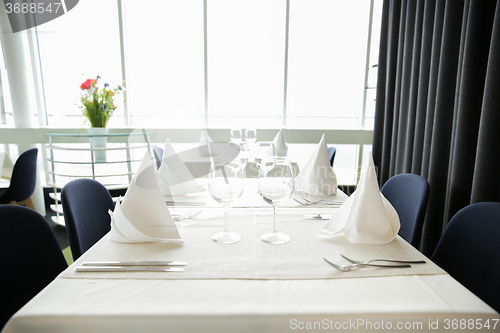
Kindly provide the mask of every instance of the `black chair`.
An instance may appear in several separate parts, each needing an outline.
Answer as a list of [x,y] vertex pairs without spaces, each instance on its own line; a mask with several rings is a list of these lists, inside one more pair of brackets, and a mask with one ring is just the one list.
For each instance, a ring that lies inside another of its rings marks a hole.
[[61,201],[64,215],[66,230],[73,258],[75,260],[77,259],[107,233],[110,231],[110,217],[107,210],[114,210],[114,203],[109,191],[102,184],[95,180],[82,178],[74,180],[65,185],[61,192]]
[[328,150],[330,162],[330,163],[333,168],[334,158],[335,160],[336,149],[335,147],[328,147]]
[[427,207],[430,188],[428,182],[421,176],[414,174],[405,173],[392,176],[383,186],[381,191],[388,201],[392,204],[399,216],[401,225],[399,235],[413,246],[418,248],[420,242],[423,224]]
[[12,205],[2,205],[0,209],[0,286],[1,290],[0,313],[0,331],[12,315],[16,312],[45,287],[61,272],[68,267],[53,231],[44,217],[34,210],[25,207]]
[[163,154],[164,150],[161,148],[156,146],[154,147],[153,148],[153,152],[156,162],[157,169],[160,168],[162,161]]
[[481,202],[465,207],[454,215],[447,226],[431,258],[434,262],[446,271],[459,282],[500,313],[500,252],[498,244],[500,237],[500,202]]
[[14,165],[9,187],[4,189],[0,189],[0,204],[10,204],[25,205],[34,209],[33,203],[30,198],[34,191],[36,183],[37,171],[37,158],[38,148],[33,148],[24,152],[19,156]]

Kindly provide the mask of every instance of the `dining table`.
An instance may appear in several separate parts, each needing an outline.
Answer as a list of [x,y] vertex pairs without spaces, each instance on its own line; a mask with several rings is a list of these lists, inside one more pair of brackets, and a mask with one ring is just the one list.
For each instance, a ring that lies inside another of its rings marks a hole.
[[[319,199],[297,192],[277,208],[277,230],[288,234],[291,239],[288,244],[274,245],[262,242],[259,236],[272,230],[273,210],[258,194],[256,179],[247,179],[243,196],[232,204],[229,210],[229,229],[243,236],[238,243],[227,245],[215,243],[210,237],[223,229],[223,209],[206,192],[166,199],[170,212],[181,216],[194,211],[199,214],[175,222],[183,243],[154,242],[144,243],[120,243],[112,241],[108,233],[13,316],[1,333],[118,332],[266,332],[272,333],[302,331],[390,331],[431,332],[500,331],[499,314],[415,248],[399,236],[387,244],[354,244],[341,235],[329,236],[319,231],[339,209],[348,196],[341,191],[324,198],[336,203],[299,204],[307,199]],[[166,261],[183,261],[182,271],[148,271],[84,272],[75,270],[90,262],[113,261]],[[324,258],[338,264],[349,264],[340,254],[355,260],[390,259],[421,261],[425,263],[393,268],[362,266],[354,267],[348,271],[341,271],[328,264]]]

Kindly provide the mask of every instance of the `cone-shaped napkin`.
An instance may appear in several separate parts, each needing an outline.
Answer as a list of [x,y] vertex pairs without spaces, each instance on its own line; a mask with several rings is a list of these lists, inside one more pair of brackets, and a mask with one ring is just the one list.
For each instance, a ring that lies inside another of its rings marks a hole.
[[111,239],[116,242],[127,243],[154,242],[168,242],[183,243],[181,239],[176,226],[172,219],[169,211],[160,190],[156,179],[154,166],[146,152],[140,165],[130,184],[121,204],[117,201],[114,212],[109,211],[111,218]]
[[315,195],[328,196],[337,193],[337,181],[336,176],[330,164],[329,156],[325,136],[323,135],[315,151],[311,156],[305,166],[298,175],[295,180],[295,191],[301,191],[308,194]]
[[281,128],[273,141],[274,145],[275,145],[276,151],[277,156],[287,156],[288,146],[286,142],[284,131],[283,127],[282,130]]
[[396,236],[400,228],[400,221],[397,213],[390,203],[380,192],[376,175],[372,156],[370,154],[368,166],[364,168],[356,190],[345,202],[339,210],[320,231],[329,235],[333,235],[342,233],[346,239],[353,243],[366,244],[385,244],[391,242]]
[[168,137],[165,143],[163,156],[161,165],[156,172],[156,176],[160,190],[163,196],[177,196],[206,191],[205,189],[199,185],[183,161],[173,148]]

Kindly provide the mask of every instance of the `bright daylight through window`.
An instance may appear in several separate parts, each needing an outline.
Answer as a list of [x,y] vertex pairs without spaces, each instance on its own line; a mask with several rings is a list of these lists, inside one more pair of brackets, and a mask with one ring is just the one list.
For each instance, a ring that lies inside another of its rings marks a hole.
[[[205,0],[168,1],[160,0],[133,1],[129,0],[85,0],[65,15],[36,28],[48,125],[81,127],[84,120],[76,104],[79,100],[79,86],[85,79],[99,76],[111,85],[121,84],[125,77],[127,109],[120,100],[115,115],[110,119],[109,127],[129,125],[142,126],[213,128],[247,127],[268,128],[355,128],[372,126],[375,89],[365,89],[375,82],[381,0],[359,0],[342,1],[324,0]],[[35,29],[22,33],[33,34]],[[121,48],[120,35],[124,42]]]

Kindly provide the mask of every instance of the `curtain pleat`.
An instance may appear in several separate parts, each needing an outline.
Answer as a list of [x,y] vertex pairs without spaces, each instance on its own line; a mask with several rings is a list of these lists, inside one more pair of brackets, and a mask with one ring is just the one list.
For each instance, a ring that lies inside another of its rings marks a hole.
[[490,0],[385,0],[383,10],[377,91],[377,99],[373,143],[373,155],[381,185],[393,175],[406,172],[420,174],[428,180],[431,189],[420,249],[427,255],[431,255],[449,219],[460,209],[473,202],[486,201],[500,201],[500,177],[497,164],[500,146],[500,100],[499,96],[500,74],[500,11],[498,2]]
[[487,201],[497,201],[500,196],[500,127],[500,60],[500,2],[497,2],[495,12],[492,35],[488,60],[483,101],[481,112],[481,120],[479,126],[479,131],[476,156],[475,160],[473,181],[471,199],[471,203]]

